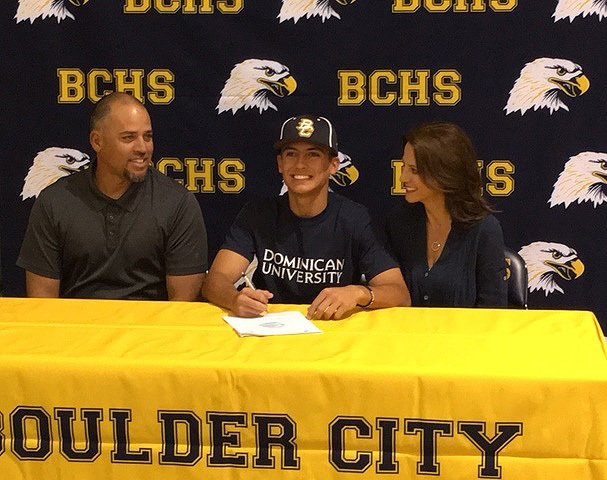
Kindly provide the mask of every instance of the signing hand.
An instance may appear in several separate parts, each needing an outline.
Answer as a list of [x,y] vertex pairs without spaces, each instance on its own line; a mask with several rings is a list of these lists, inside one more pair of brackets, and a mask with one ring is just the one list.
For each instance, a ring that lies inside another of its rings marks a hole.
[[265,290],[257,290],[247,287],[246,287],[239,291],[234,301],[233,312],[236,316],[243,317],[255,317],[261,315],[267,308],[268,301],[273,297],[273,293]]
[[344,287],[335,287],[323,289],[314,300],[308,309],[307,314],[307,319],[340,319],[357,306],[357,303],[361,302],[366,303],[365,299],[368,294],[368,290],[364,287],[356,285],[349,285]]

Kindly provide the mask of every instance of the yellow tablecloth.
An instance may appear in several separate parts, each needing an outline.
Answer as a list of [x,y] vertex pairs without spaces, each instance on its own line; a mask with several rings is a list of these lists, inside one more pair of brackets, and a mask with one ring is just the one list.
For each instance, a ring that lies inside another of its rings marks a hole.
[[[13,299],[4,297],[0,301],[0,479],[98,479],[336,479],[423,478],[428,476],[449,479],[500,478],[505,479],[607,479],[607,362],[604,338],[592,313],[579,311],[544,311],[399,308],[357,313],[342,321],[317,321],[322,334],[240,339],[222,319],[223,310],[204,303]],[[306,308],[304,306],[272,306],[271,311]]]

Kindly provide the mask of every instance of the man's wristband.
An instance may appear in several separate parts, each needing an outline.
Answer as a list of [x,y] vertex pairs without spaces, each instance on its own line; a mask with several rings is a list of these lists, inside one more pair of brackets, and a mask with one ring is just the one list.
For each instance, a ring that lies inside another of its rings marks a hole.
[[373,304],[374,300],[374,295],[373,291],[370,287],[366,285],[361,285],[368,290],[370,295],[370,299],[368,303],[364,305],[357,304],[357,306],[362,307],[360,308],[365,308],[369,307]]

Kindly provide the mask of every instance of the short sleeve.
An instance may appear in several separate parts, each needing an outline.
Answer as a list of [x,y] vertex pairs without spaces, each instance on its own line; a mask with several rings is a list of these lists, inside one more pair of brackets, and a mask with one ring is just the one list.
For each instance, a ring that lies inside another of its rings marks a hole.
[[486,307],[507,307],[507,283],[505,279],[505,271],[506,265],[505,260],[503,236],[501,226],[495,217],[489,216],[482,222],[478,247],[476,270],[476,278],[477,292],[476,305]]
[[357,239],[357,246],[359,253],[359,264],[360,272],[364,275],[368,282],[377,275],[392,268],[398,268],[398,264],[387,251],[378,235],[377,227],[373,225],[369,215],[366,209],[360,215],[361,229]]
[[171,275],[186,275],[206,272],[208,265],[207,235],[201,209],[194,195],[188,192],[184,197],[176,213],[175,222],[170,232],[166,247],[165,257],[166,261],[166,274]]
[[48,198],[43,191],[35,202],[30,213],[28,225],[18,260],[17,265],[31,272],[48,278],[59,279],[61,275],[61,253],[62,249],[58,222],[53,217],[51,206],[48,202]]
[[255,243],[252,225],[252,219],[256,217],[252,204],[247,204],[241,210],[226,235],[225,240],[221,248],[229,250],[239,254],[251,261],[252,261],[255,255]]

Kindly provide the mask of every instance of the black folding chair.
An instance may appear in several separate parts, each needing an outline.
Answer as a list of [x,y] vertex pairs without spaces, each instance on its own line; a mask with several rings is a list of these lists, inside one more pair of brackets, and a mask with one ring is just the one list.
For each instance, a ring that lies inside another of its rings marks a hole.
[[508,306],[514,308],[528,308],[527,300],[528,298],[528,277],[527,268],[524,259],[516,252],[505,246],[505,259],[507,264],[506,275],[506,279],[508,283]]

